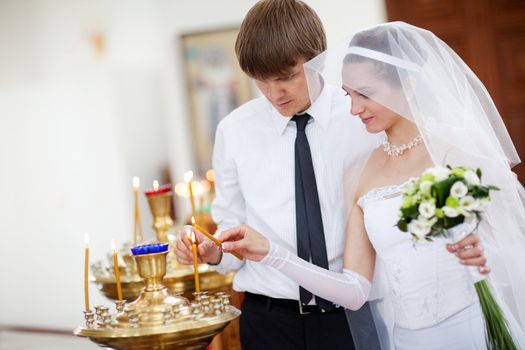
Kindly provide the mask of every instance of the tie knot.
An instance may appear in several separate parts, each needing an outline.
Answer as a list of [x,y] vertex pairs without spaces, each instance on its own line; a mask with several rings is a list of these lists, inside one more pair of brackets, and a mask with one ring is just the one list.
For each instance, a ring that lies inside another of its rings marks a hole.
[[306,113],[304,114],[292,116],[292,120],[296,122],[297,130],[299,132],[304,132],[306,127],[307,123],[311,116],[308,114]]

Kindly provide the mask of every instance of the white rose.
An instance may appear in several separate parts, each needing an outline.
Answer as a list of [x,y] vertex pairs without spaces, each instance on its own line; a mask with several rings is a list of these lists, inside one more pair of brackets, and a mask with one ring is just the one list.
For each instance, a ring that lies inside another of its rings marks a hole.
[[459,214],[459,212],[454,208],[448,206],[444,206],[443,208],[442,206],[442,210],[445,216],[451,218],[457,217]]
[[467,195],[459,200],[459,205],[463,208],[468,211],[472,211],[479,210],[481,206],[481,205],[480,201],[469,195]]
[[408,230],[415,235],[421,238],[425,237],[429,232],[430,234],[431,227],[427,221],[418,219],[419,220],[412,220],[408,225]]
[[452,186],[450,191],[450,195],[453,197],[457,198],[461,198],[465,196],[468,192],[468,187],[461,181],[456,181]]
[[465,170],[464,177],[465,179],[469,185],[479,185],[480,183],[480,179],[475,172],[471,170],[467,170],[466,172]]
[[438,166],[431,169],[430,168],[430,172],[434,177],[436,181],[440,181],[444,180],[450,176],[450,169],[440,166]]
[[425,202],[421,203],[418,209],[419,212],[423,217],[428,219],[434,216],[436,207],[434,203],[428,202]]

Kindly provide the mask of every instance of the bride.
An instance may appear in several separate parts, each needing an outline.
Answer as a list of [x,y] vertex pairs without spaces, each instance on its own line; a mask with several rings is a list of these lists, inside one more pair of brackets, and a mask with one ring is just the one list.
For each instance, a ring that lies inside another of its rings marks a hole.
[[368,300],[374,300],[375,320],[385,348],[410,349],[486,349],[483,315],[467,265],[477,265],[482,275],[488,272],[482,246],[468,247],[469,239],[456,245],[444,238],[413,246],[409,233],[402,232],[395,227],[399,214],[402,188],[412,179],[434,165],[468,166],[482,168],[485,183],[497,185],[501,190],[493,195],[492,202],[478,230],[492,269],[490,280],[508,321],[517,345],[525,348],[522,331],[525,320],[525,302],[520,296],[525,295],[525,274],[515,272],[525,266],[524,241],[525,215],[523,189],[509,167],[519,163],[519,158],[502,121],[489,95],[479,80],[459,57],[444,43],[428,31],[400,22],[379,25],[359,32],[339,46],[328,50],[304,65],[312,101],[324,82],[338,82],[351,98],[351,114],[359,117],[370,134],[384,133],[386,140],[359,164],[348,170],[345,189],[348,200],[349,214],[343,272],[325,270],[309,263],[247,226],[240,226],[220,233],[224,251],[236,251],[251,260],[267,264],[279,270],[313,293],[350,309],[358,309]]

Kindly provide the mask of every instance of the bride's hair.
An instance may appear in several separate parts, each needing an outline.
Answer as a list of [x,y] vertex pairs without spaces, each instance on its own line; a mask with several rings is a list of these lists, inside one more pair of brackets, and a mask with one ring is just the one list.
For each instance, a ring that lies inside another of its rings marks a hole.
[[[421,60],[420,64],[423,64],[426,59],[425,53],[417,44],[417,40],[411,40],[410,33],[399,33],[393,30],[387,25],[381,25],[356,33],[353,37],[348,46],[349,48],[354,47],[363,48],[389,55],[393,55],[391,48],[393,43],[399,42],[399,36],[403,36],[403,39],[407,39],[413,43],[412,47],[417,53]],[[398,67],[378,60],[352,53],[348,53],[342,61],[345,66],[354,63],[359,63],[368,62],[374,65],[377,71],[377,77],[388,82],[392,86],[397,87],[401,87],[401,79],[399,75]]]

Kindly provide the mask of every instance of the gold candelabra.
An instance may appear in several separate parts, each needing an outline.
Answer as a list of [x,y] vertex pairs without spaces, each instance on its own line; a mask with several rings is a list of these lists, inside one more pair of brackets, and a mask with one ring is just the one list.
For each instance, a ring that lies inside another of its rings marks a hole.
[[[192,267],[178,264],[172,249],[175,235],[169,233],[173,228],[173,221],[171,217],[173,195],[170,185],[158,186],[158,182],[153,190],[146,193],[151,212],[153,216],[153,228],[156,233],[156,239],[144,241],[140,235],[139,244],[167,242],[169,246],[168,252],[164,257],[165,272],[163,273],[162,284],[167,290],[154,295],[169,295],[165,298],[171,301],[173,297],[184,297],[188,300],[195,298],[195,292],[194,272]],[[120,276],[122,295],[124,300],[134,300],[138,303],[130,303],[126,305],[131,310],[136,305],[142,305],[139,301],[150,292],[143,291],[145,283],[149,286],[152,282],[141,275],[148,270],[141,269],[140,258],[131,254],[132,242],[122,244],[118,254],[123,258],[118,261],[118,269]],[[241,296],[230,288],[234,273],[221,275],[206,264],[200,264],[198,267],[201,289],[210,292],[210,300],[217,293],[224,293],[231,294],[235,305],[239,305]],[[106,259],[98,261],[91,265],[92,276],[88,279],[95,283],[101,292],[110,299],[116,300],[117,308],[122,307],[122,303],[117,300],[117,287],[113,265],[112,254],[107,254]],[[238,337],[239,330],[238,322],[234,322],[212,344],[213,348],[235,350],[240,349]],[[103,322],[104,314],[109,318],[109,309],[105,307],[98,307],[90,317],[87,313],[86,318],[92,318],[95,323]],[[212,233],[215,229],[211,217],[207,216],[203,224],[207,226]],[[122,318],[121,314],[116,314],[115,319],[120,322],[129,322]],[[135,345],[129,343],[126,348],[135,349]],[[134,190],[138,192],[138,188],[134,184]],[[148,298],[148,303],[152,300]]]
[[[160,186],[157,190],[145,192],[153,218],[153,228],[156,233],[156,239],[141,243],[168,242],[171,247],[173,242],[169,240],[173,224],[171,216],[173,194],[170,186]],[[130,251],[131,243],[125,243],[119,251],[119,255],[123,257],[119,262],[119,269],[122,287],[123,299],[130,300],[137,298],[142,288],[143,283],[138,273],[137,266]],[[166,276],[163,281],[170,293],[183,293],[187,296],[191,296],[191,292],[195,290],[192,267],[178,264],[175,256],[170,247],[167,258],[168,262]],[[109,253],[105,261],[98,261],[91,265],[93,275],[91,279],[105,296],[113,300],[117,300],[117,292],[111,256]],[[201,280],[201,286],[203,290],[222,290],[231,285],[233,274],[221,275],[205,264],[201,264],[198,268]]]
[[192,301],[178,294],[171,294],[163,281],[167,269],[167,250],[145,254],[135,253],[134,257],[139,275],[143,281],[143,290],[135,301],[128,303],[121,301],[116,301],[116,312],[112,314],[107,306],[95,306],[95,311],[85,311],[86,324],[76,329],[73,334],[83,337],[87,337],[100,346],[116,349],[166,349],[170,348],[185,349],[204,349],[219,332],[229,323],[240,315],[240,311],[231,305],[228,295],[220,292],[209,296],[207,292],[195,293]]
[[153,228],[156,233],[158,242],[168,242],[168,234],[173,225],[173,221],[171,217],[173,195],[171,190],[168,191],[150,194],[147,197],[150,209],[153,216]]

